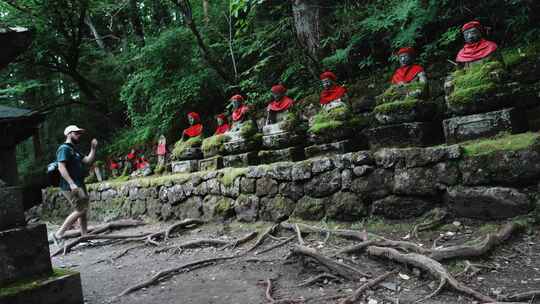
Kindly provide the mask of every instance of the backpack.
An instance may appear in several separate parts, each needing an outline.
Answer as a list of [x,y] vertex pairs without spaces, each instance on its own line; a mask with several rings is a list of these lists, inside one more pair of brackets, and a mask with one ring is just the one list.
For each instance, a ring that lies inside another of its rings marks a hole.
[[[58,187],[60,183],[61,175],[58,169],[58,163],[57,161],[53,161],[47,165],[46,176],[47,174],[47,183],[49,186]],[[64,143],[64,144],[60,145],[58,149],[63,146],[65,145],[71,148],[72,147],[68,145]]]

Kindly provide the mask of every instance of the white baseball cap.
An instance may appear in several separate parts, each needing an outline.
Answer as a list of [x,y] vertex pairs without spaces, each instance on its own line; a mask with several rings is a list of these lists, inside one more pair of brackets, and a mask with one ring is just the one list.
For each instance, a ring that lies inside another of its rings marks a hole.
[[74,125],[70,125],[66,127],[64,131],[64,135],[67,136],[69,133],[74,132],[84,132],[85,130],[78,127],[79,126]]

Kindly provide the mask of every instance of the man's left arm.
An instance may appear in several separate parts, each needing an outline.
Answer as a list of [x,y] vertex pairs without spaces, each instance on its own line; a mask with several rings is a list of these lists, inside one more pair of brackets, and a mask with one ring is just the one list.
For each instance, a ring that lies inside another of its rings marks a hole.
[[82,160],[84,164],[91,164],[94,160],[95,158],[96,148],[98,144],[98,141],[95,139],[94,138],[91,142],[91,148],[89,154],[82,159],[84,160]]

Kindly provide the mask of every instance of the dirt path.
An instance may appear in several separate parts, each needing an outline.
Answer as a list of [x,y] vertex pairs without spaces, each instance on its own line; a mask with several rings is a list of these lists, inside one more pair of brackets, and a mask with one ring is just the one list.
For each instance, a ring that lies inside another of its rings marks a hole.
[[[266,260],[257,262],[247,261],[246,257],[223,262],[186,273],[180,273],[160,283],[121,297],[116,297],[128,287],[141,282],[161,270],[199,259],[230,255],[240,252],[252,244],[245,245],[239,249],[222,251],[214,248],[188,249],[178,252],[172,251],[155,253],[156,249],[200,238],[217,238],[224,239],[241,236],[255,229],[263,231],[263,227],[232,225],[206,225],[184,233],[159,247],[145,246],[134,249],[116,260],[111,259],[136,244],[127,244],[89,245],[79,246],[67,255],[53,258],[54,267],[67,267],[81,272],[85,302],[89,304],[108,303],[134,304],[143,303],[230,303],[239,304],[270,303],[265,297],[265,280],[271,279],[274,286],[272,296],[277,299],[304,299],[303,303],[338,303],[339,299],[323,300],[332,295],[349,294],[362,283],[341,283],[329,281],[305,287],[297,287],[300,283],[324,271],[313,264],[305,264],[295,259],[284,260],[295,240],[282,247],[255,257]],[[498,293],[505,294],[540,289],[540,238],[537,234],[515,237],[510,244],[497,249],[488,259],[471,261],[494,268],[484,269],[474,277],[460,277],[460,280],[472,287],[492,296]],[[431,278],[414,270],[385,261],[375,261],[362,256],[348,256],[345,262],[376,276],[397,267],[402,275],[390,278],[374,292],[368,292],[367,296],[378,303],[389,303],[384,298],[400,299],[400,303],[409,303],[430,293],[436,285]],[[332,237],[325,244],[323,236],[310,235],[305,242],[324,253],[353,243]],[[445,291],[439,295],[423,303],[473,303],[474,301],[453,292]],[[114,234],[133,234],[163,229],[166,225],[161,223],[119,231]],[[448,243],[460,243],[465,235],[469,238],[481,233],[477,227],[471,226],[472,236],[457,233]],[[464,263],[451,262],[446,264],[454,274],[463,269]],[[425,243],[429,244],[438,233],[426,235]],[[277,242],[267,240],[262,249]],[[281,236],[292,236],[290,232],[282,231]],[[532,303],[540,303],[539,299]]]

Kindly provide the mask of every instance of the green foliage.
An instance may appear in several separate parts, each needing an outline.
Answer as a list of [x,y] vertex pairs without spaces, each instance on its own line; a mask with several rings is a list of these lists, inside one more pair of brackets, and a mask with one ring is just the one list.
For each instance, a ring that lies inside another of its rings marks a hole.
[[537,59],[537,58],[540,53],[540,43],[537,42],[532,44],[523,46],[519,46],[511,48],[505,49],[502,53],[503,60],[507,67],[512,67],[518,65],[525,61],[529,60],[533,60]]
[[229,139],[228,135],[223,134],[219,134],[221,135],[216,135],[206,138],[202,141],[202,150],[205,155],[213,153],[213,152],[217,154],[223,153],[224,145]]
[[465,155],[470,156],[474,156],[488,154],[498,151],[515,151],[525,149],[534,145],[538,145],[540,142],[540,134],[528,132],[529,133],[515,134],[516,135],[503,134],[497,137],[489,139],[482,139],[465,143],[462,147]]
[[171,152],[173,159],[177,160],[182,158],[185,152],[189,149],[193,147],[197,147],[201,146],[202,142],[202,137],[200,136],[196,136],[198,137],[192,137],[186,140],[180,140],[175,143],[172,153]]
[[486,61],[488,62],[475,64],[466,69],[459,69],[453,73],[454,89],[448,99],[449,104],[454,105],[465,105],[471,103],[478,97],[482,97],[491,94],[495,92],[501,79],[505,73],[504,67],[499,61]]

